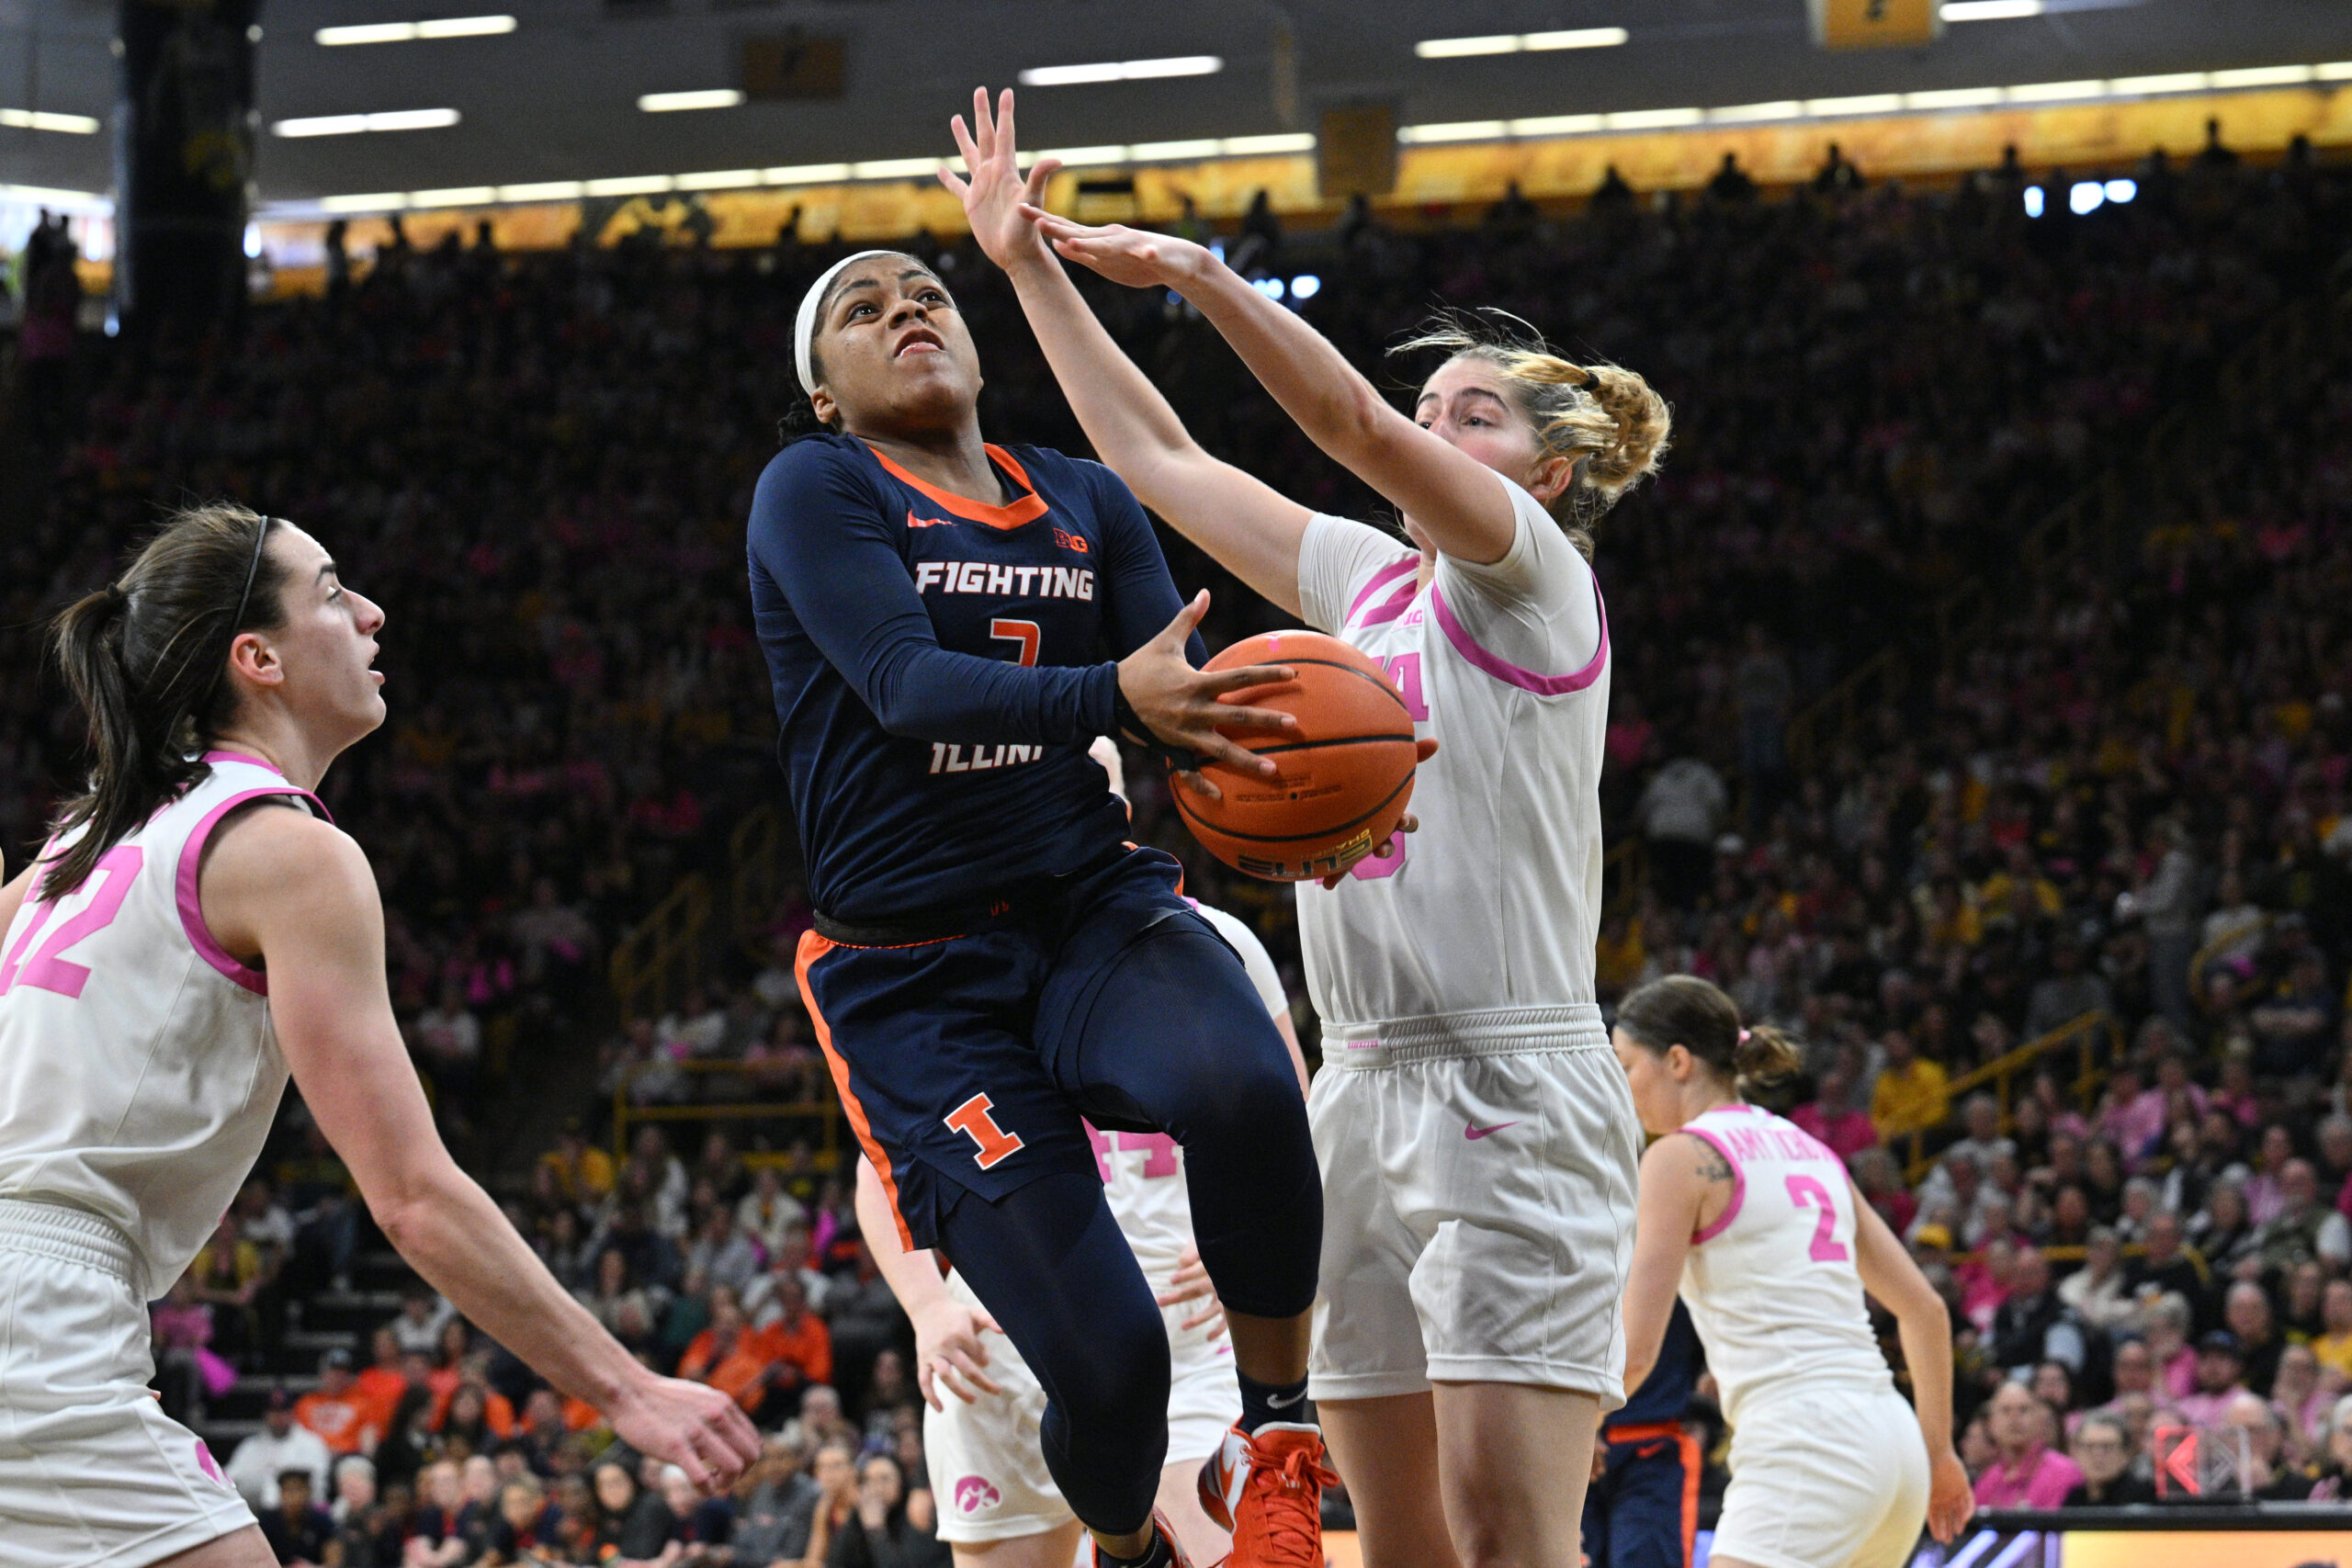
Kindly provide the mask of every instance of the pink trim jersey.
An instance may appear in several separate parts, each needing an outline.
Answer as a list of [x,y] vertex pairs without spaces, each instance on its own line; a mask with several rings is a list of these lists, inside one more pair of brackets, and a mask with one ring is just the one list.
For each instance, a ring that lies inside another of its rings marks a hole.
[[1680,1128],[1712,1146],[1733,1168],[1733,1194],[1719,1217],[1692,1236],[1679,1287],[1720,1388],[1724,1415],[1736,1427],[1740,1404],[1782,1392],[1815,1392],[1831,1386],[1892,1391],[1891,1374],[1870,1325],[1863,1287],[1854,1260],[1857,1216],[1846,1168],[1832,1151],[1793,1123],[1749,1105],[1733,1105],[1711,1110]]
[[62,1205],[107,1220],[134,1245],[145,1299],[162,1298],[208,1240],[259,1155],[289,1075],[269,1026],[266,978],[224,952],[204,924],[198,896],[198,874],[209,837],[230,811],[257,797],[293,796],[324,818],[317,799],[258,761],[216,750],[209,774],[106,852],[84,885],[52,904],[40,898],[38,876],[0,945],[0,1198]]
[[1297,903],[1309,988],[1323,1023],[1327,1062],[1369,1068],[1404,1060],[1606,1044],[1593,986],[1602,853],[1598,790],[1610,690],[1607,626],[1596,581],[1582,556],[1532,495],[1498,475],[1513,502],[1518,533],[1502,560],[1480,566],[1441,555],[1429,585],[1418,585],[1419,553],[1381,531],[1330,516],[1314,517],[1301,545],[1298,590],[1307,622],[1378,659],[1400,690],[1420,737],[1438,739],[1440,751],[1419,770],[1411,807],[1420,830],[1398,837],[1393,858],[1363,860],[1335,891],[1299,883]]

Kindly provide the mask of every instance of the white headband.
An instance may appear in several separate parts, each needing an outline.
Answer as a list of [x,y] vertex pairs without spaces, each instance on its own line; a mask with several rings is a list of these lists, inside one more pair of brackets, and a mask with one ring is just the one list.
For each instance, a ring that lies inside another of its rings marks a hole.
[[866,250],[853,254],[833,265],[817,278],[800,302],[796,318],[794,344],[797,374],[804,391],[813,394],[817,380],[812,367],[812,345],[818,310],[828,288],[841,273],[854,263],[872,257],[899,254],[884,250]]

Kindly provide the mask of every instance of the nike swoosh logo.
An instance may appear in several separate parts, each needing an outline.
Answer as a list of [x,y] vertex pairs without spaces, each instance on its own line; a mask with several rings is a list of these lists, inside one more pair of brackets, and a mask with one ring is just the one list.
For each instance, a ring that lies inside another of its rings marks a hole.
[[1306,1397],[1303,1390],[1301,1393],[1285,1398],[1270,1394],[1267,1399],[1268,1408],[1279,1410],[1302,1402]]
[[1510,1121],[1482,1128],[1475,1125],[1465,1126],[1465,1139],[1476,1141],[1512,1126],[1519,1124],[1517,1121]]

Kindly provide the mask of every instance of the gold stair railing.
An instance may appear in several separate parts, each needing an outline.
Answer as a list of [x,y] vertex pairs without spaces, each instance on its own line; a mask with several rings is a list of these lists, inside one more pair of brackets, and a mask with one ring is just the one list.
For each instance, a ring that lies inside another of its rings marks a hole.
[[[615,1084],[612,1111],[612,1137],[616,1158],[626,1157],[632,1123],[776,1122],[812,1128],[816,1168],[828,1175],[840,1168],[842,1108],[829,1077],[820,1069],[809,1076],[815,1088],[812,1096],[794,1100],[733,1099],[707,1102],[638,1104],[630,1093],[642,1077],[656,1070],[707,1077],[723,1077],[741,1080],[752,1094],[757,1094],[763,1075],[758,1065],[727,1060],[692,1059],[680,1061],[639,1064]],[[767,1163],[778,1156],[747,1154],[748,1164]]]
[[763,801],[745,816],[730,835],[729,909],[731,939],[752,962],[762,964],[768,959],[767,929],[782,893],[786,872],[785,832],[782,816],[772,802]]
[[[2085,1013],[2054,1030],[1961,1076],[1947,1085],[1948,1100],[1955,1105],[1966,1096],[1991,1085],[2000,1102],[2000,1129],[2005,1134],[2014,1126],[2014,1087],[2019,1076],[2038,1067],[2044,1058],[2072,1048],[2075,1055],[2075,1068],[2070,1087],[2079,1111],[2086,1115],[2096,1105],[2098,1093],[2124,1048],[2121,1024],[2109,1012]],[[1934,1129],[1926,1127],[1897,1135],[1896,1141],[1907,1142],[1906,1179],[1915,1186],[1932,1168],[1935,1160],[1925,1152],[1925,1140]]]
[[703,981],[712,897],[708,879],[698,872],[686,874],[615,947],[610,963],[610,983],[623,1021],[657,1014]]

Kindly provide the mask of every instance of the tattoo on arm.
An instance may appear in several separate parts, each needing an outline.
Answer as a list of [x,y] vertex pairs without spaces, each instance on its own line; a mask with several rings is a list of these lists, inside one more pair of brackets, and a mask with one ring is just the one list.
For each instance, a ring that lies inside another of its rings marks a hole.
[[1712,1144],[1700,1141],[1700,1159],[1698,1169],[1702,1179],[1710,1182],[1733,1180],[1736,1173],[1728,1162]]

